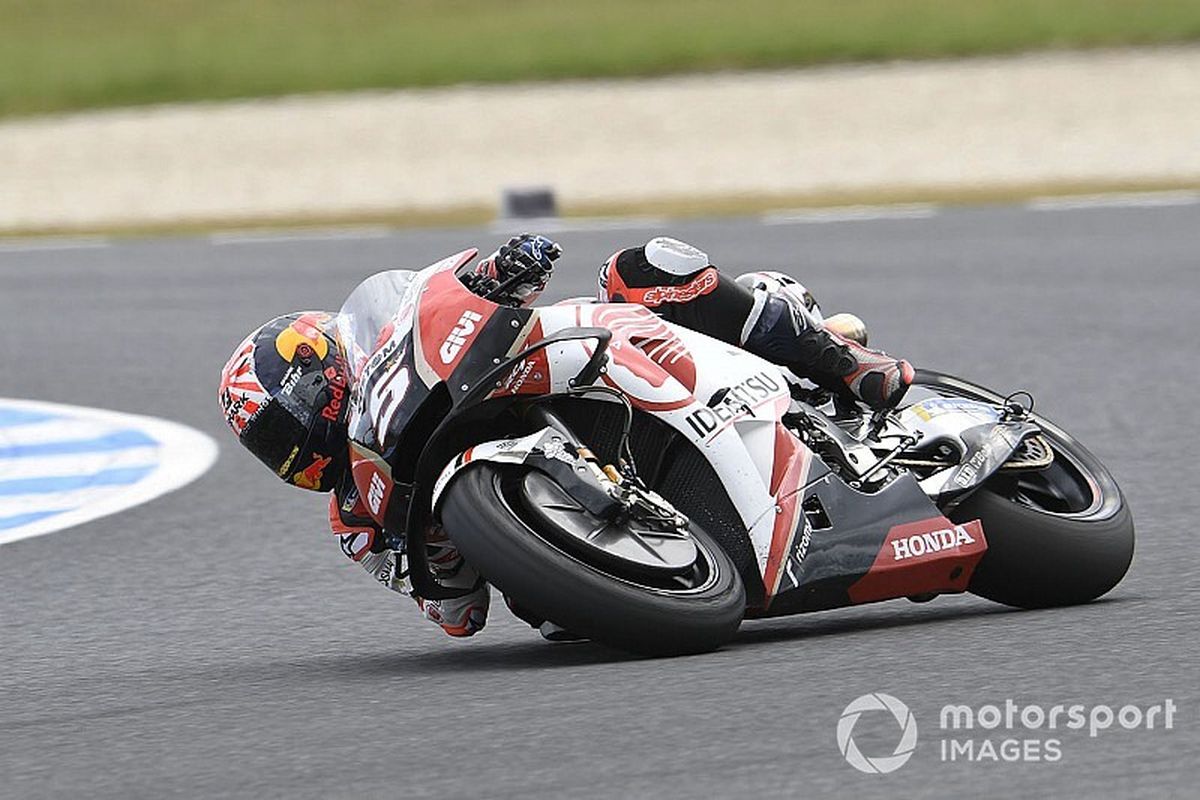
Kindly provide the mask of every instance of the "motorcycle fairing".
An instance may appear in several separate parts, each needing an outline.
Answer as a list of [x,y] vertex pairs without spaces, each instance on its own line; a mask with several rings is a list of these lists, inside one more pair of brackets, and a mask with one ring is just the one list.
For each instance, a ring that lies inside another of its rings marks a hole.
[[[907,523],[918,526],[923,534],[954,528],[907,473],[876,494],[857,492],[836,476],[782,421],[791,397],[779,368],[752,355],[688,329],[672,326],[640,306],[601,304],[574,308],[575,316],[558,321],[559,308],[543,309],[541,323],[550,331],[556,324],[601,325],[615,332],[606,382],[621,389],[635,404],[687,435],[713,467],[743,518],[757,558],[765,591],[763,613],[790,605],[830,607],[879,599],[964,590],[987,544],[980,529],[971,541],[893,562],[882,560],[891,549],[890,538]],[[831,524],[826,531],[814,531],[802,508],[810,495],[818,497]],[[578,369],[564,351],[562,360],[551,359],[551,368]],[[758,509],[759,515],[751,518],[746,509]]]
[[512,355],[529,336],[536,313],[530,309],[501,306],[484,299],[467,289],[455,274],[455,266],[431,274],[421,292],[413,334],[415,361],[418,373],[428,388],[444,381],[456,400],[473,387],[475,378],[486,372],[496,363],[495,359]]
[[981,521],[977,519],[960,525],[939,516],[897,525],[891,528],[869,571],[848,588],[848,596],[851,602],[858,604],[907,596],[963,592],[967,590],[972,574],[988,548]]
[[[765,593],[758,605],[775,613],[786,593],[803,599],[787,601],[826,607],[851,604],[850,587],[863,579],[868,581],[856,594],[861,600],[963,590],[981,550],[954,549],[939,555],[923,555],[899,568],[889,564],[875,565],[895,524],[926,521],[938,531],[950,525],[909,475],[873,496],[852,490],[781,421],[790,401],[787,383],[777,366],[699,333],[668,324],[645,308],[620,303],[541,308],[538,326],[547,333],[570,327],[601,326],[613,331],[604,383],[622,391],[635,406],[668,424],[689,439],[716,472],[748,531]],[[566,377],[576,374],[591,350],[585,343],[569,342],[548,351],[551,392],[567,389]],[[814,534],[802,509],[810,493],[822,496],[836,519],[829,531]],[[808,558],[814,566],[811,574],[800,568]]]
[[[410,470],[421,448],[407,454],[405,437],[415,417],[431,402],[437,402],[436,389],[444,385],[449,404],[457,403],[472,387],[475,378],[512,353],[529,334],[536,315],[532,310],[503,307],[470,293],[456,276],[456,271],[475,257],[477,250],[470,249],[449,257],[416,273],[395,271],[403,279],[394,279],[387,272],[368,278],[348,299],[339,316],[339,329],[345,346],[354,347],[355,381],[350,410],[351,470],[363,498],[385,497],[390,502],[367,504],[377,522],[402,530],[409,494]],[[379,308],[390,299],[393,310],[390,316],[383,315]],[[380,297],[370,295],[374,282]]]
[[956,526],[941,514],[909,474],[903,474],[872,495],[857,491],[829,472],[803,489],[802,514],[795,543],[788,551],[776,597],[761,616],[783,615],[916,595],[965,591],[974,569],[988,546],[979,521],[966,525],[969,541],[937,539],[938,549],[910,550],[898,559],[893,543],[902,538],[955,530]]
[[763,577],[768,605],[780,591],[789,560],[796,551],[796,537],[802,526],[802,487],[809,483],[812,473],[828,475],[828,467],[780,422],[775,422],[775,457],[770,489],[776,500],[772,530],[772,544]]

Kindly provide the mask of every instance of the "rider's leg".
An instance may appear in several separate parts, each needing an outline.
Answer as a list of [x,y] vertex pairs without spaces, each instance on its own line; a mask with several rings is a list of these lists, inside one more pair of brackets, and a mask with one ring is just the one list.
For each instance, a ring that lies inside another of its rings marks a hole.
[[737,276],[736,280],[738,284],[752,291],[760,291],[781,296],[797,307],[803,307],[810,317],[814,317],[826,330],[864,346],[868,345],[868,333],[865,323],[856,315],[844,312],[831,315],[825,315],[814,295],[802,284],[790,276],[776,271],[755,271]]
[[867,331],[861,320],[851,314],[841,314],[825,319],[816,300],[804,286],[788,276],[773,272],[756,272],[738,276],[737,282],[754,293],[757,301],[758,317],[750,321],[743,347],[786,366],[830,390],[848,389],[851,394],[874,407],[895,407],[913,381],[913,369],[907,362],[866,347]]
[[908,362],[890,357],[885,353],[867,348],[857,342],[826,329],[818,321],[797,312],[792,303],[770,294],[764,300],[761,313],[751,324],[743,344],[746,349],[783,366],[831,391],[845,392],[875,408],[890,408],[897,405],[913,381],[914,371]]
[[826,329],[819,318],[789,295],[747,287],[718,272],[703,252],[674,240],[659,238],[642,247],[625,249],[614,254],[600,270],[600,300],[610,302],[635,302],[647,306],[668,320],[744,348],[787,368],[823,387],[851,395],[876,408],[895,406],[914,378],[911,366]]
[[[599,270],[599,299],[603,302],[628,302],[645,306],[669,321],[735,345],[741,345],[746,321],[756,310],[756,297],[709,263],[707,255],[681,242],[660,237],[641,247],[623,249],[612,255]],[[671,243],[671,247],[655,246],[663,242]]]

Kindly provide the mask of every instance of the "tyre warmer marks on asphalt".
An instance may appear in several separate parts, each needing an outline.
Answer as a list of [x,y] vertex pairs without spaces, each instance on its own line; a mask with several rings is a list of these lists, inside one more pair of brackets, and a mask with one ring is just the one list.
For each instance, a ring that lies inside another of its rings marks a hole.
[[61,530],[139,505],[183,486],[202,475],[215,461],[218,446],[210,437],[188,427],[162,419],[75,406],[0,398],[0,545]]

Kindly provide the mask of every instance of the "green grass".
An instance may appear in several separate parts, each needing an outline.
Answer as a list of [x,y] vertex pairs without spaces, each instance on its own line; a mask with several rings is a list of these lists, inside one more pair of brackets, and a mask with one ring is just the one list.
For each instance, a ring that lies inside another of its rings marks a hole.
[[686,71],[777,67],[827,62],[954,56],[1045,48],[1164,43],[1200,39],[1200,0],[665,0],[241,0],[0,0],[0,115],[29,114],[128,104],[277,95],[286,93],[582,77],[649,75]]

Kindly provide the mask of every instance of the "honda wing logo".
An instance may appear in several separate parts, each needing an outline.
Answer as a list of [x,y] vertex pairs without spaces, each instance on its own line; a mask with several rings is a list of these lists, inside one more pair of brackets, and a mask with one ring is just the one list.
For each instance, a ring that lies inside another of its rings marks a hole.
[[894,560],[898,561],[953,548],[965,544],[974,544],[975,540],[963,525],[954,525],[953,528],[934,531],[897,539],[890,542],[894,552]]
[[475,332],[477,328],[476,324],[482,320],[482,316],[476,312],[469,310],[463,312],[456,325],[441,346],[439,353],[443,364],[451,364],[459,354],[469,339]]

